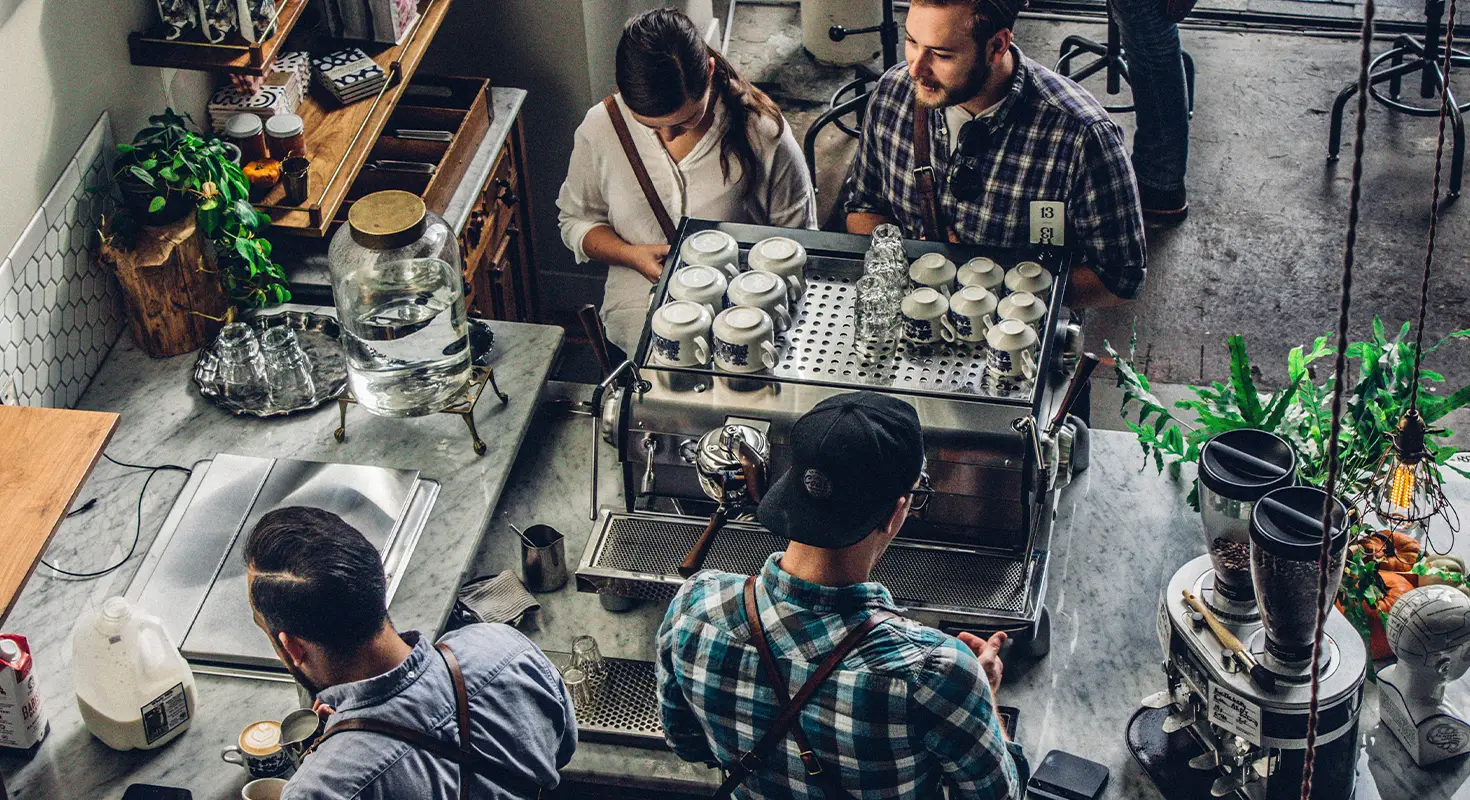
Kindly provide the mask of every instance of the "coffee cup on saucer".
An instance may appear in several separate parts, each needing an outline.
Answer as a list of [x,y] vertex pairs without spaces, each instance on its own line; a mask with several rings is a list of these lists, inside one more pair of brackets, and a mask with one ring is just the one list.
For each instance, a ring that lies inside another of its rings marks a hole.
[[656,361],[668,366],[704,366],[709,362],[711,348],[708,337],[713,318],[707,306],[689,301],[676,300],[665,304],[655,311],[651,324],[650,344]]
[[1004,391],[1013,391],[1026,381],[1033,380],[1037,373],[1035,350],[1038,342],[1036,331],[1016,319],[1002,319],[992,326],[986,336],[986,379],[992,387]]
[[693,302],[704,305],[709,311],[712,317],[724,308],[725,294],[728,284],[726,275],[721,269],[703,265],[685,265],[676,271],[670,278],[668,290],[669,296],[676,300]]
[[775,330],[770,315],[756,306],[737,305],[724,310],[714,321],[712,331],[715,366],[724,371],[738,373],[753,373],[772,368],[776,365]]
[[954,341],[954,332],[946,326],[949,303],[944,295],[929,286],[912,290],[902,301],[901,310],[903,337],[906,341],[916,345],[929,345],[941,341]]
[[1053,275],[1044,267],[1038,263],[1030,261],[1024,261],[1017,264],[1005,274],[1004,282],[1009,292],[1026,292],[1044,298],[1048,295],[1053,283]]
[[971,259],[958,269],[956,279],[959,287],[972,286],[979,286],[997,295],[1003,292],[1002,288],[1005,280],[1005,271],[998,263],[989,258],[981,256]]
[[739,254],[738,243],[731,235],[716,230],[706,230],[694,234],[685,239],[680,249],[680,256],[685,264],[695,264],[712,266],[723,269],[731,278],[739,272]]
[[804,247],[796,241],[786,237],[772,237],[757,243],[751,249],[747,258],[747,263],[752,270],[765,270],[782,277],[788,284],[788,298],[791,303],[795,303],[805,291],[805,283],[804,272],[807,261],[807,255]]
[[289,757],[281,746],[281,725],[277,720],[262,720],[250,724],[241,731],[236,744],[224,748],[221,753],[222,760],[246,768],[251,776],[257,778],[265,778],[281,775],[290,765]]
[[947,297],[950,293],[957,271],[953,262],[940,253],[926,253],[910,264],[909,273],[911,288],[931,288]]
[[788,298],[788,283],[776,274],[761,269],[754,269],[737,276],[731,280],[726,293],[730,306],[745,305],[759,307],[771,316],[778,333],[790,328],[792,320]]
[[1015,291],[999,301],[997,308],[997,314],[999,318],[1017,320],[1035,329],[1040,325],[1041,320],[1045,318],[1047,311],[1045,303],[1037,296],[1025,291]]
[[956,341],[972,343],[984,342],[986,335],[995,322],[994,315],[998,302],[994,294],[980,286],[964,286],[951,296],[946,328],[952,330]]

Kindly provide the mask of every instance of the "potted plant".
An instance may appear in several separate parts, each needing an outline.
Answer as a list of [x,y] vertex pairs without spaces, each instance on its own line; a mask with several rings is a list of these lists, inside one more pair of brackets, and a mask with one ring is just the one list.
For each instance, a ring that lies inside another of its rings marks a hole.
[[[1301,482],[1318,486],[1325,484],[1334,376],[1319,381],[1314,374],[1314,361],[1337,354],[1325,335],[1289,351],[1285,386],[1263,397],[1257,389],[1243,336],[1229,336],[1230,381],[1190,388],[1193,397],[1168,406],[1154,394],[1148,379],[1133,361],[1135,338],[1126,357],[1105,344],[1115,363],[1118,387],[1123,391],[1122,416],[1157,469],[1177,476],[1183,463],[1196,462],[1202,445],[1219,432],[1251,427],[1281,435],[1297,452]],[[1408,322],[1390,340],[1380,319],[1375,317],[1370,339],[1349,344],[1345,353],[1354,382],[1346,389],[1339,445],[1339,497],[1359,496],[1391,442],[1398,421],[1408,409],[1416,354]],[[1424,555],[1423,548],[1409,546],[1403,533],[1378,529],[1360,514],[1356,518],[1338,602],[1348,618],[1382,657],[1388,647],[1381,639],[1381,623],[1399,595],[1420,583],[1439,582],[1465,587],[1465,566],[1457,560]],[[1444,376],[1421,368],[1417,402],[1424,420],[1431,424],[1470,402],[1470,385],[1445,394],[1434,391]],[[1425,444],[1437,469],[1448,469],[1470,478],[1470,473],[1449,461],[1459,450],[1445,441],[1451,431],[1431,428]],[[1470,338],[1470,330],[1459,330],[1424,350],[1427,355],[1451,339]],[[1197,489],[1190,492],[1187,502],[1198,511]]]

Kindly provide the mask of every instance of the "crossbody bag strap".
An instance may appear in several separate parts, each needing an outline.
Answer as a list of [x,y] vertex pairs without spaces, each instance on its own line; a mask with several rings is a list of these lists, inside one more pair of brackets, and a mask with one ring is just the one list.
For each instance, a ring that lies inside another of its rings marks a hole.
[[668,244],[673,245],[677,236],[677,230],[669,214],[657,193],[644,163],[638,152],[630,131],[614,97],[610,95],[604,99],[603,104],[612,122],[621,145],[641,189],[655,216]]
[[[441,642],[436,644],[436,648],[444,660],[449,671],[455,696],[457,711],[458,735],[460,750],[467,762],[474,755],[470,741],[470,718],[467,692],[462,672],[457,659],[447,644]],[[462,765],[461,770],[459,800],[469,800],[469,781]]]
[[940,221],[936,182],[931,157],[930,110],[921,107],[916,98],[914,103],[913,128],[915,167],[913,171],[918,190],[920,207],[926,234],[931,241],[945,241],[947,237]]
[[726,799],[789,731],[798,744],[803,762],[810,776],[819,781],[828,800],[852,797],[841,786],[835,774],[823,768],[820,759],[807,743],[798,723],[800,711],[841,662],[876,626],[897,615],[884,611],[874,612],[846,636],[818,667],[814,674],[799,689],[794,698],[789,697],[788,688],[770,651],[755,599],[755,577],[746,580],[744,591],[745,609],[752,631],[752,640],[761,656],[764,669],[771,674],[782,707],[772,726],[750,751],[740,756],[713,797]]

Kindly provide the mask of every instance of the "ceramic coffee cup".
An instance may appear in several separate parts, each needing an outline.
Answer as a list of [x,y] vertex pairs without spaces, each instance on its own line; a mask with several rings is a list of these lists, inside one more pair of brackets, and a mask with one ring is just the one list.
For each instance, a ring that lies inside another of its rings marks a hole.
[[705,305],[688,301],[670,301],[655,311],[651,324],[650,345],[656,359],[667,366],[705,366],[710,357],[709,331],[714,317]]
[[776,274],[764,270],[754,269],[737,276],[730,281],[726,294],[730,306],[744,305],[755,306],[767,312],[774,322],[777,332],[789,330],[792,320],[788,296],[788,283]]
[[699,264],[717,267],[725,271],[732,277],[739,272],[739,251],[737,241],[728,234],[713,229],[696,233],[686,238],[680,249],[680,255],[685,264]]
[[1017,264],[1005,274],[1004,282],[1008,292],[1027,292],[1042,298],[1048,295],[1053,283],[1053,276],[1040,263],[1024,261]]
[[271,777],[249,781],[241,790],[240,797],[244,800],[279,800],[288,781],[277,777]]
[[1034,330],[1017,320],[1003,319],[992,326],[986,337],[986,370],[987,378],[1013,383],[1034,379],[1036,375],[1035,349],[1038,341]]
[[687,301],[702,304],[708,308],[712,316],[723,310],[725,293],[728,286],[727,277],[723,270],[705,265],[685,265],[670,277],[668,292],[669,296],[676,300]]
[[930,287],[922,287],[911,292],[902,300],[901,313],[904,340],[922,346],[940,341],[953,341],[955,333],[945,324],[949,306],[947,298],[941,293]]
[[715,365],[724,372],[751,373],[773,368],[776,364],[775,335],[774,325],[769,315],[763,310],[753,306],[737,305],[723,311],[715,320],[712,329]]
[[969,260],[957,271],[956,279],[959,286],[979,286],[997,295],[1001,294],[1005,278],[1004,269],[992,259],[985,257],[977,257]]
[[294,766],[299,767],[306,753],[317,741],[322,731],[322,719],[312,708],[305,708],[294,711],[281,721],[281,746]]
[[1045,318],[1047,311],[1045,303],[1038,297],[1028,292],[1020,291],[1008,295],[999,301],[997,308],[997,317],[1004,319],[1015,319],[1035,329],[1039,326],[1041,321]]
[[940,253],[926,253],[910,264],[909,272],[911,288],[929,287],[948,297],[957,273],[954,263]]
[[956,341],[975,343],[984,341],[986,335],[995,322],[994,314],[998,302],[994,294],[979,286],[964,286],[951,297],[946,327],[952,331]]
[[805,291],[805,283],[804,272],[807,261],[806,250],[797,242],[787,237],[772,237],[759,242],[751,248],[747,258],[747,263],[752,270],[766,270],[781,277],[788,282],[788,295],[790,302],[794,304]]
[[237,744],[226,747],[221,752],[222,760],[245,767],[252,777],[263,778],[280,775],[290,764],[289,758],[281,746],[281,727],[279,722],[271,720],[262,720],[246,726],[238,737]]

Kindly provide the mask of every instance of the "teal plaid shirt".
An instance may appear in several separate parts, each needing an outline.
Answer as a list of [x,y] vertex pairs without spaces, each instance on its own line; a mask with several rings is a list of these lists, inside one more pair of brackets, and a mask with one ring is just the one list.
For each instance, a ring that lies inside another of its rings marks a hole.
[[[841,664],[804,707],[799,724],[828,769],[838,770],[843,787],[857,798],[938,798],[942,779],[951,785],[953,798],[1022,800],[1030,769],[1020,744],[1005,742],[984,673],[974,653],[956,638],[905,619],[880,624]],[[670,745],[683,760],[728,765],[753,747],[780,711],[768,678],[757,679],[760,662],[743,609],[743,576],[704,570],[687,581],[673,600],[658,633],[657,671],[663,725]],[[898,610],[888,589],[873,582],[837,588],[810,583],[782,571],[779,552],[771,556],[757,580],[757,599],[774,657],[781,666],[793,694],[852,628],[875,609]],[[821,798],[820,788],[809,780],[790,735],[736,791],[741,797]]]

